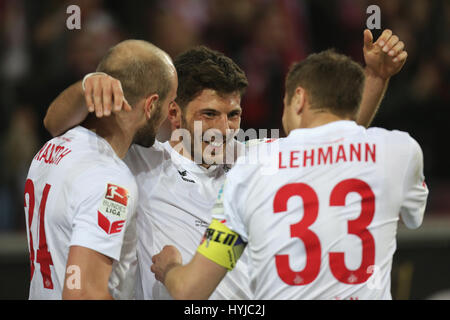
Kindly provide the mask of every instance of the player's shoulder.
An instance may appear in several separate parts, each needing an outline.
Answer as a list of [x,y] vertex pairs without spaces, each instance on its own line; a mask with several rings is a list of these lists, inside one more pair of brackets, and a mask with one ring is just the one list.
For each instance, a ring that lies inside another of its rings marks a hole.
[[406,145],[414,147],[420,147],[418,143],[408,132],[400,130],[391,130],[383,128],[375,127],[371,127],[366,130],[368,137],[378,138],[382,138],[387,143],[394,145]]
[[[69,182],[74,181],[85,187],[89,185],[95,186],[99,184],[103,184],[108,180],[114,180],[133,188],[135,184],[135,179],[131,171],[125,163],[115,152],[108,142],[94,133],[83,128],[76,130],[75,135],[79,140],[74,142],[74,158],[67,165],[67,173],[66,178]],[[70,138],[70,134],[66,138]]]
[[408,132],[395,129],[391,130],[385,128],[377,127],[371,127],[366,129],[366,132],[368,136],[375,137],[384,137],[396,139],[401,140],[406,140],[410,138],[410,136]]
[[249,140],[244,143],[246,153],[244,154],[248,155],[252,155],[257,154],[260,156],[268,156],[276,148],[274,147],[278,147],[279,143],[283,142],[283,139],[277,138],[264,138],[260,139],[253,139]]
[[129,183],[134,183],[135,179],[131,171],[123,162],[117,161],[117,159],[104,159],[107,161],[103,161],[101,166],[93,166],[87,167],[84,171],[82,175],[80,175],[80,179],[85,179],[93,181],[98,180],[108,179],[109,177],[113,177],[117,180],[120,180]]
[[397,155],[397,159],[403,156],[411,158],[411,157],[419,159],[423,157],[423,153],[420,145],[416,139],[411,136],[408,132],[399,130],[390,130],[382,128],[378,128],[370,128],[366,130],[368,137],[376,141],[381,141],[387,148],[389,150]]
[[69,184],[68,188],[70,189],[81,198],[85,197],[82,195],[90,196],[94,196],[97,194],[103,194],[108,187],[115,186],[127,191],[131,195],[136,196],[138,192],[138,187],[134,176],[126,165],[118,165],[112,162],[107,162],[102,166],[97,168],[93,167],[86,168],[82,173],[77,175],[76,179],[72,180]]
[[283,143],[283,139],[255,139],[245,142],[245,153],[238,158],[232,169],[227,175],[240,177],[239,180],[245,180],[252,176],[263,167],[270,167],[277,158],[278,160],[278,154],[280,143]]

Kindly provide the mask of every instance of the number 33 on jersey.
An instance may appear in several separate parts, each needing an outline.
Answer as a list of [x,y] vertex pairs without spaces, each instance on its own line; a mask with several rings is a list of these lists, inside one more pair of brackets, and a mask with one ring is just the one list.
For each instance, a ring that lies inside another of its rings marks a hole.
[[[213,210],[213,216],[219,220],[226,220],[226,226],[241,237],[247,243],[250,259],[251,281],[255,289],[255,299],[391,299],[390,286],[390,276],[393,256],[396,249],[397,224],[400,219],[410,228],[417,228],[422,223],[428,192],[424,182],[422,153],[419,144],[406,133],[375,128],[366,129],[351,121],[337,121],[317,128],[293,130],[287,137],[270,144],[259,145],[253,150],[258,155],[239,159],[234,167],[228,174],[226,183]],[[274,172],[265,170],[268,164],[279,169]],[[248,161],[255,158],[260,160],[255,164]]]

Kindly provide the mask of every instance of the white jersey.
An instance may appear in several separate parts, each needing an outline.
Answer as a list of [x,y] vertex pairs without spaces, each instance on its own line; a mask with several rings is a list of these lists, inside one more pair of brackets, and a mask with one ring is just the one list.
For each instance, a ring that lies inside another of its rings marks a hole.
[[[107,141],[85,128],[78,126],[61,136],[48,141],[33,159],[26,182],[24,199],[26,223],[31,262],[31,279],[29,299],[62,299],[69,248],[73,246],[82,246],[96,251],[113,259],[113,267],[109,282],[109,289],[112,296],[117,299],[133,299],[137,263],[136,258],[136,230],[135,212],[137,200],[137,187],[133,176],[127,166],[115,153]],[[69,267],[68,276],[77,270]]]
[[390,276],[393,255],[396,249],[396,234],[399,215],[408,228],[417,228],[422,222],[428,191],[424,182],[422,153],[418,143],[406,133],[376,128],[366,129],[351,121],[338,121],[315,128],[294,130],[285,138],[270,144],[263,144],[253,151],[258,153],[260,162],[251,164],[247,159],[240,158],[234,168],[228,173],[226,182],[215,207],[214,217],[221,220],[226,219],[226,225],[241,236],[247,247],[250,260],[249,270],[251,279],[251,287],[257,299],[391,299],[390,286]]
[[[219,190],[224,181],[226,168],[222,166],[212,166],[207,169],[182,156],[172,148],[168,142],[163,143],[156,141],[153,147],[147,148],[135,145],[130,149],[125,160],[133,173],[139,186],[139,201],[137,211],[137,221],[138,241],[137,250],[139,266],[139,279],[137,284],[136,295],[137,299],[172,299],[170,295],[162,283],[156,280],[150,269],[152,256],[160,252],[165,245],[175,245],[180,251],[184,262],[187,263],[193,257],[205,231],[212,219],[211,210],[214,205]],[[232,272],[228,274],[209,299],[251,299],[245,254]]]

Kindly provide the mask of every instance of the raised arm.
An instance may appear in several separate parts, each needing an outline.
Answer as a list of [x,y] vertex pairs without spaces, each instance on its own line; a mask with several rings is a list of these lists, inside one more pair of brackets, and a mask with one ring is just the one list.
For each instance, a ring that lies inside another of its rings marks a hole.
[[373,36],[370,30],[366,29],[364,32],[364,46],[363,51],[366,65],[365,70],[366,78],[360,110],[356,120],[358,124],[368,127],[371,123],[379,107],[387,89],[390,78],[401,70],[407,58],[407,53],[404,49],[404,43],[388,29],[384,30],[382,34],[374,44],[373,40]]
[[[96,117],[109,116],[112,111],[117,112],[123,109],[130,112],[131,108],[126,100],[125,100],[120,82],[116,79],[105,74],[93,74],[85,79],[85,91],[82,87],[82,81],[77,82],[66,89],[52,102],[44,119],[44,125],[53,137],[60,135],[69,129],[83,122],[91,111],[96,113]],[[114,109],[111,107],[114,103]]]

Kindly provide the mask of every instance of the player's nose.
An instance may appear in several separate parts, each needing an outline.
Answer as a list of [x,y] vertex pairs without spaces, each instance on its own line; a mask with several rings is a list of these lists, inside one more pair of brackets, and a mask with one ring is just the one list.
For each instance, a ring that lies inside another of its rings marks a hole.
[[226,114],[224,114],[220,116],[217,121],[216,124],[215,128],[220,131],[221,135],[222,134],[225,138],[228,133],[230,129],[230,125],[228,117]]

